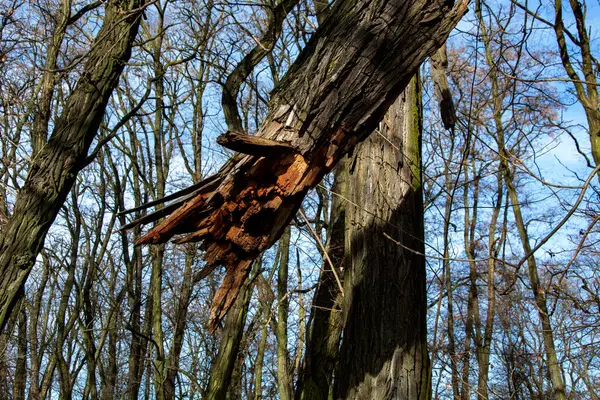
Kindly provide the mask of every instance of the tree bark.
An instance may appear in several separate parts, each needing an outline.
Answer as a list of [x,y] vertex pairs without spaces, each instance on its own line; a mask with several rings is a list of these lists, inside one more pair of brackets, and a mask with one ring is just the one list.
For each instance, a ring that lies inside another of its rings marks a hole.
[[104,22],[89,53],[83,72],[65,105],[61,116],[57,119],[50,139],[33,161],[26,182],[18,194],[13,214],[0,233],[0,331],[3,329],[24,285],[42,246],[48,231],[72,187],[78,173],[86,164],[87,153],[102,120],[108,100],[131,53],[131,48],[138,29],[140,17],[143,10],[144,0],[113,0],[107,3]]
[[[468,1],[464,0],[455,6],[444,1],[358,0],[337,1],[322,27],[318,29],[273,93],[269,106],[270,111],[256,136],[291,144],[297,151],[268,157],[237,154],[216,174],[197,186],[183,191],[187,196],[157,212],[154,220],[171,213],[169,217],[152,229],[138,244],[164,243],[177,234],[190,234],[180,241],[202,241],[208,266],[225,265],[228,272],[215,296],[211,310],[211,328],[215,328],[233,303],[250,270],[252,260],[277,240],[296,212],[308,190],[316,186],[340,159],[371,133],[392,103],[404,89],[422,61],[440,47],[466,10]],[[147,224],[152,218],[144,218]]]
[[[58,380],[60,387],[60,398],[67,400],[72,398],[74,387],[71,370],[71,365],[68,353],[65,349],[74,323],[73,315],[69,315],[68,311],[71,294],[76,283],[75,273],[79,252],[79,242],[81,234],[81,222],[82,218],[77,201],[77,186],[72,190],[72,196],[73,222],[71,223],[67,217],[67,222],[71,236],[71,253],[69,259],[66,260],[66,279],[62,288],[55,322],[56,326],[56,338],[54,346],[55,357],[57,361],[58,373]],[[81,306],[78,300],[73,308],[74,315],[78,315]]]
[[25,400],[26,396],[27,370],[27,320],[26,309],[22,308],[19,313],[18,320],[18,336],[17,340],[18,350],[17,357],[14,380],[13,397],[16,400]]
[[346,212],[346,239],[344,293],[344,313],[346,318],[334,391],[334,399],[427,399],[430,393],[426,329],[426,302],[422,187],[421,170],[421,105],[419,80],[415,78],[390,109],[377,132],[359,146],[355,159],[351,163],[348,181],[348,208]]
[[277,297],[278,301],[277,312],[277,327],[276,331],[277,349],[277,380],[279,392],[279,398],[282,400],[292,400],[293,396],[292,387],[292,378],[290,372],[289,356],[287,347],[288,343],[288,315],[289,311],[288,284],[289,255],[291,235],[291,228],[288,226],[281,238],[279,245],[280,260],[277,277]]
[[248,279],[244,284],[242,291],[243,295],[239,296],[225,322],[218,354],[211,369],[209,385],[206,394],[206,399],[213,400],[225,400],[226,398],[241,343],[250,301],[252,296],[253,286]]

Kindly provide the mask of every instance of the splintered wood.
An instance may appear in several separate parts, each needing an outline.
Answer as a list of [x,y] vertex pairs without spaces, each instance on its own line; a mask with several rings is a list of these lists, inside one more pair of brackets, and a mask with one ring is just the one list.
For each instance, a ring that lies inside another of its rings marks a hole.
[[217,143],[232,150],[245,154],[260,156],[271,156],[283,153],[296,152],[296,148],[288,143],[249,135],[241,132],[229,131],[217,138]]
[[203,241],[204,258],[208,266],[226,265],[226,274],[223,282],[216,294],[211,308],[210,329],[214,330],[236,298],[243,283],[249,273],[252,261],[259,253],[269,247],[281,234],[297,210],[307,190],[320,180],[324,170],[322,166],[315,168],[322,172],[315,175],[315,171],[309,171],[309,163],[301,154],[288,152],[276,157],[262,157],[250,156],[243,160],[235,177],[227,176],[215,191],[196,195],[183,204],[174,212],[137,241],[137,245],[163,243],[169,240],[175,235],[183,235],[175,240],[175,243],[182,243]]

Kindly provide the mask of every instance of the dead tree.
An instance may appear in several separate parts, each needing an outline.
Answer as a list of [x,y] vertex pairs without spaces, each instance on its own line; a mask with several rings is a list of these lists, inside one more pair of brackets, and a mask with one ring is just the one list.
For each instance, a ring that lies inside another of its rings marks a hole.
[[272,94],[267,117],[256,136],[241,140],[238,133],[227,132],[219,141],[223,144],[235,143],[236,154],[217,173],[197,185],[161,200],[176,200],[155,213],[128,224],[125,228],[167,217],[139,240],[138,244],[164,243],[176,235],[185,235],[177,239],[178,243],[203,241],[207,272],[223,264],[227,270],[224,280],[215,296],[211,310],[211,329],[215,328],[232,304],[248,274],[253,258],[276,241],[295,214],[308,190],[317,185],[339,160],[372,132],[392,103],[404,89],[422,62],[444,43],[449,33],[467,10],[468,0],[455,5],[451,1],[345,0],[336,2],[322,26],[317,31]]

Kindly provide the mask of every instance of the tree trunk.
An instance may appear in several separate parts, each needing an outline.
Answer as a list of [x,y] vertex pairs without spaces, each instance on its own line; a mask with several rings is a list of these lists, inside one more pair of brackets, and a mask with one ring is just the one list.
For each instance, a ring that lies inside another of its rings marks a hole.
[[18,322],[18,335],[17,342],[18,348],[17,357],[14,380],[13,397],[16,400],[25,400],[26,396],[27,368],[27,317],[25,308],[22,308],[19,313]]
[[87,153],[104,115],[107,103],[123,69],[129,58],[143,8],[144,0],[113,0],[107,3],[104,22],[88,55],[84,70],[75,88],[64,105],[62,115],[57,119],[50,139],[33,161],[27,179],[17,196],[14,212],[0,233],[0,331],[3,329],[25,283],[50,227],[69,193],[78,173],[86,164]]
[[[209,266],[226,265],[227,273],[221,286],[215,296],[211,310],[211,326],[213,330],[234,302],[239,290],[249,273],[252,260],[277,240],[296,212],[308,190],[316,186],[340,159],[371,133],[392,103],[405,88],[423,60],[432,54],[445,40],[467,8],[468,1],[464,0],[454,7],[450,3],[441,1],[363,0],[346,0],[336,2],[322,27],[318,29],[273,93],[269,106],[270,111],[257,135],[274,145],[279,144],[279,150],[273,154],[271,146],[262,141],[238,150],[249,154],[237,154],[215,175],[196,186],[182,191],[186,196],[154,214],[128,226],[151,222],[171,213],[169,217],[152,229],[138,244],[161,243],[170,239],[173,235],[187,233],[179,242],[204,241],[205,258]],[[287,152],[280,149],[289,146]]]
[[[309,324],[309,334],[306,347],[306,354],[299,375],[299,379],[296,392],[296,400],[327,400],[332,393],[333,387],[333,375],[339,351],[339,345],[343,322],[341,306],[343,299],[333,271],[328,263],[324,263],[314,297]],[[346,228],[345,224],[347,189],[347,178],[349,159],[344,159],[337,165],[332,190],[333,194],[327,253],[337,271],[340,277],[344,258],[345,236]]]
[[490,361],[490,355],[492,347],[492,341],[494,329],[494,323],[496,303],[495,284],[495,276],[496,260],[499,255],[499,251],[506,237],[505,229],[499,239],[496,236],[498,221],[503,205],[503,182],[502,171],[499,170],[496,175],[497,188],[496,195],[497,197],[493,209],[491,218],[488,229],[488,258],[487,265],[488,269],[487,280],[487,310],[483,334],[478,334],[479,338],[477,344],[477,359],[479,372],[478,376],[477,395],[479,400],[488,400],[488,393]]
[[[454,135],[450,136],[451,141],[445,157],[443,155],[444,163],[444,171],[443,169],[445,198],[443,219],[444,223],[443,230],[443,270],[442,281],[447,298],[447,313],[446,317],[447,323],[446,329],[447,335],[447,349],[451,373],[452,400],[460,400],[459,379],[459,373],[457,363],[457,356],[455,340],[454,323],[453,289],[452,282],[452,277],[450,265],[450,231],[452,214],[454,209],[455,181],[452,174],[453,155],[456,149]],[[438,303],[438,311],[440,311],[442,296],[440,296],[440,303]]]
[[[74,384],[72,377],[70,360],[66,349],[68,346],[67,341],[74,323],[73,316],[69,314],[69,306],[71,294],[76,283],[75,273],[79,252],[79,242],[81,234],[81,225],[82,218],[77,201],[77,187],[75,187],[72,192],[73,227],[67,217],[67,222],[71,236],[71,251],[70,258],[66,260],[65,268],[67,275],[61,291],[60,300],[55,322],[56,326],[56,338],[54,346],[54,350],[58,368],[58,379],[60,387],[60,398],[66,400],[70,400],[73,394]],[[77,315],[80,309],[80,305],[77,301],[73,309],[73,315]]]
[[516,188],[514,184],[513,173],[508,165],[509,155],[507,149],[501,148],[499,151],[501,158],[502,168],[509,198],[511,202],[516,224],[522,244],[524,254],[530,255],[527,260],[529,278],[531,285],[531,290],[534,297],[539,319],[542,327],[541,334],[543,339],[546,356],[546,363],[552,386],[553,395],[556,400],[566,400],[566,389],[562,373],[562,368],[557,356],[553,330],[547,303],[546,292],[541,283],[538,272],[537,262],[532,252],[530,241],[525,222],[523,218]]
[[193,272],[194,256],[195,248],[191,246],[186,254],[185,263],[185,271],[181,286],[179,298],[177,302],[176,313],[174,317],[172,345],[167,360],[167,372],[165,384],[164,383],[165,398],[171,400],[175,399],[175,381],[178,373],[181,353],[184,343],[184,339],[188,309],[191,299],[194,286]]
[[514,173],[511,168],[510,161],[513,156],[509,152],[506,147],[505,129],[503,119],[502,100],[498,80],[498,71],[491,52],[492,40],[487,32],[482,15],[482,5],[480,0],[477,0],[475,9],[482,35],[485,51],[486,61],[490,69],[491,91],[496,140],[498,148],[499,159],[499,167],[503,175],[514,216],[524,254],[530,256],[527,258],[528,272],[532,291],[542,329],[542,335],[546,357],[546,362],[552,386],[554,398],[558,400],[566,400],[566,388],[562,373],[562,369],[557,356],[553,330],[547,305],[546,292],[540,282],[536,258],[532,252],[527,226],[523,217],[514,178]]
[[29,338],[29,361],[30,365],[29,370],[29,389],[28,394],[29,398],[36,400],[41,398],[41,387],[43,375],[41,370],[43,353],[40,350],[40,342],[43,342],[44,338],[40,338],[38,330],[42,305],[42,299],[45,294],[50,272],[50,266],[46,255],[42,253],[42,274],[39,284],[36,289],[36,293],[33,301],[30,307],[30,311],[29,315],[30,319],[28,340]]
[[292,400],[292,379],[290,375],[290,369],[289,356],[287,347],[288,343],[288,308],[289,304],[288,293],[288,278],[289,254],[291,235],[291,228],[288,226],[281,238],[279,245],[280,260],[277,277],[277,297],[278,301],[277,312],[277,327],[276,331],[277,347],[277,380],[279,392],[279,396],[281,400]]
[[[127,385],[122,396],[129,400],[137,400],[141,382],[146,342],[141,333],[142,282],[142,270],[143,264],[141,248],[134,248],[130,254],[130,242],[126,232],[120,232],[123,263],[126,269],[125,286],[126,286],[127,302],[129,306],[129,314],[126,318],[127,322],[127,327],[131,334],[131,340],[128,349],[128,369]],[[113,161],[110,152],[106,152],[114,177],[112,181],[117,211],[122,212],[125,206],[125,197],[124,190],[126,182],[122,183],[118,168]],[[134,201],[136,205],[142,203],[142,191],[140,179],[140,171],[135,170],[131,178]],[[135,133],[129,124],[126,124],[130,140],[129,144],[132,159],[136,165],[139,165],[138,144]],[[133,237],[134,241],[140,237],[141,232],[139,227],[133,230]],[[121,214],[118,216],[120,225],[125,224],[125,216]]]
[[415,77],[407,88],[390,109],[377,132],[359,146],[355,159],[351,163],[348,181],[348,208],[346,212],[346,237],[344,297],[344,313],[346,318],[334,391],[335,399],[427,399],[430,393],[426,329],[426,301],[422,188],[421,169],[421,109],[420,84]]
[[[259,297],[261,303],[261,307],[263,311],[263,327],[261,331],[260,339],[258,345],[255,365],[254,388],[254,400],[262,400],[262,381],[264,361],[267,344],[267,340],[269,333],[269,326],[272,321],[272,305],[274,301],[274,295],[268,296],[273,293],[261,289],[260,281],[262,275],[258,275],[259,283],[258,287]],[[268,283],[264,283],[263,287],[267,287]]]
[[211,369],[209,385],[206,394],[206,399],[211,400],[225,400],[231,380],[241,343],[248,310],[253,288],[249,281],[246,281],[242,290],[243,295],[238,298],[226,320],[222,335],[219,351]]

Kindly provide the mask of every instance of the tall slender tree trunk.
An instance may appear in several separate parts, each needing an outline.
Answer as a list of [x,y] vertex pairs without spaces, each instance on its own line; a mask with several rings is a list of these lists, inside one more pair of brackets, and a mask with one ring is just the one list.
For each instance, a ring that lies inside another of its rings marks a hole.
[[487,31],[482,14],[482,5],[480,0],[477,0],[475,10],[479,24],[485,49],[486,61],[490,69],[489,76],[491,83],[491,93],[496,139],[499,157],[499,167],[503,175],[524,254],[529,256],[527,260],[529,278],[538,313],[542,328],[542,335],[546,357],[546,361],[555,400],[566,400],[566,390],[561,367],[557,356],[553,330],[547,305],[545,289],[541,286],[536,258],[533,254],[525,222],[522,213],[514,178],[514,174],[509,162],[511,155],[506,147],[506,143],[502,105],[503,98],[499,87],[497,67],[492,54],[492,40]]
[[[452,395],[454,400],[460,400],[459,375],[455,338],[454,317],[454,313],[452,277],[450,266],[450,229],[454,203],[454,182],[451,171],[453,158],[452,155],[455,149],[455,142],[453,134],[445,162],[444,179],[445,196],[444,213],[443,242],[443,283],[447,299],[447,313],[446,317],[447,323],[446,329],[447,335],[447,343],[448,357],[450,362]],[[441,296],[439,306],[441,306]]]
[[40,318],[42,303],[42,299],[44,295],[50,272],[50,265],[46,256],[42,254],[43,265],[42,270],[42,274],[39,285],[30,308],[29,336],[29,359],[30,363],[29,380],[29,390],[28,392],[29,398],[36,400],[40,398],[42,381],[41,376],[42,354],[40,351],[40,339],[38,329]]
[[119,379],[119,356],[118,351],[119,331],[117,327],[121,324],[120,320],[121,316],[120,312],[122,302],[125,297],[125,288],[120,289],[120,291],[115,297],[115,291],[118,278],[117,273],[113,272],[113,277],[111,278],[110,291],[114,306],[109,315],[107,324],[108,336],[106,364],[101,367],[101,400],[110,400],[116,397],[117,393],[122,394],[121,391],[117,392],[119,382],[125,382],[125,380]]
[[245,324],[253,288],[249,280],[247,280],[242,289],[242,295],[239,296],[227,317],[225,322],[218,354],[211,369],[209,384],[206,393],[206,400],[225,400],[227,395],[233,372],[240,348]]
[[14,400],[25,400],[26,396],[27,370],[27,317],[25,308],[22,308],[19,313],[18,322],[17,357],[14,380],[13,395]]
[[287,291],[288,287],[289,254],[291,234],[291,228],[288,226],[281,238],[279,246],[280,259],[277,277],[277,298],[278,302],[277,313],[277,327],[276,331],[277,347],[277,380],[279,391],[279,396],[281,400],[291,400],[293,396],[292,393],[292,379],[290,373],[290,361],[287,347],[288,343],[288,314],[289,300]]
[[265,281],[261,286],[262,276],[258,276],[259,281],[258,288],[263,316],[263,324],[259,341],[255,365],[254,388],[254,400],[262,400],[262,380],[265,354],[266,350],[269,331],[270,322],[272,322],[272,307],[275,297],[271,291],[267,290],[269,284]]
[[62,114],[56,121],[53,132],[48,142],[38,153],[32,164],[25,182],[18,194],[13,213],[0,233],[0,331],[4,328],[30,273],[36,258],[42,247],[47,233],[73,185],[78,173],[86,164],[89,147],[96,135],[109,99],[123,69],[129,59],[145,0],[112,0],[107,2],[104,22],[88,55],[84,70],[75,88],[64,105]]
[[[129,309],[129,315],[126,319],[128,329],[131,334],[128,356],[128,368],[127,385],[123,396],[129,400],[137,400],[143,371],[143,363],[145,352],[145,340],[141,334],[142,281],[142,270],[143,264],[141,248],[135,247],[130,254],[130,242],[126,232],[121,232],[120,236],[123,253],[123,262],[126,268],[126,292]],[[121,181],[119,172],[108,151],[106,154],[113,172],[113,188],[115,195],[116,207],[119,212],[125,211],[125,197],[124,192],[125,180]],[[134,167],[131,179],[134,204],[139,205],[143,202],[140,178],[141,171]],[[134,131],[130,123],[126,125],[129,135],[129,147],[131,151],[131,156],[135,166],[139,166],[139,159],[138,142]],[[141,230],[138,226],[133,232],[133,241],[140,237]],[[120,226],[125,224],[126,220],[123,214],[118,215]]]
[[333,393],[333,375],[339,351],[339,344],[343,325],[342,304],[343,300],[340,289],[335,277],[336,272],[339,278],[342,274],[345,247],[347,182],[349,159],[343,159],[336,168],[334,182],[332,188],[332,202],[327,253],[337,271],[334,272],[328,262],[324,263],[320,274],[318,284],[313,300],[309,324],[305,358],[299,373],[299,380],[296,391],[296,400],[327,400]]
[[166,380],[164,384],[165,399],[175,399],[175,382],[178,372],[181,353],[183,346],[183,341],[185,333],[187,314],[191,298],[194,285],[193,273],[194,255],[196,249],[193,245],[186,254],[184,275],[181,286],[179,298],[177,302],[176,313],[174,317],[173,341],[167,360]]
[[[60,398],[66,400],[71,400],[73,393],[73,385],[71,373],[71,367],[70,359],[65,357],[65,346],[73,324],[74,322],[73,317],[68,311],[72,291],[75,284],[75,272],[79,255],[79,243],[81,232],[81,215],[77,201],[76,187],[72,190],[73,226],[68,225],[71,235],[71,253],[66,266],[67,274],[62,291],[56,317],[56,339],[54,347],[55,356],[57,360],[58,372],[58,378],[60,386]],[[74,307],[73,311],[73,315],[77,315],[79,311],[79,307]]]
[[464,171],[464,182],[470,182],[470,169],[472,169],[473,177],[472,185],[473,189],[471,206],[469,187],[465,186],[463,190],[464,218],[464,240],[465,252],[469,261],[469,275],[470,283],[467,304],[467,314],[465,324],[464,350],[462,360],[463,364],[462,369],[462,382],[461,399],[466,400],[470,399],[471,387],[469,378],[470,378],[471,343],[472,339],[476,345],[480,342],[481,322],[479,306],[479,298],[477,265],[475,260],[476,246],[475,229],[477,225],[479,194],[479,181],[474,159],[475,155],[475,149],[470,138],[467,138],[465,143],[470,144],[470,148],[464,149],[472,158],[466,158],[462,166]]
[[427,399],[430,393],[426,329],[426,302],[421,160],[421,101],[419,80],[415,77],[392,106],[377,131],[358,147],[355,158],[351,163],[348,181],[348,208],[346,214],[347,228],[345,262],[344,311],[346,318],[334,391],[335,399]]
[[[166,31],[164,27],[164,16],[168,3],[162,4],[158,1],[157,6],[158,15],[156,27],[156,37],[154,41],[153,55],[154,89],[156,98],[155,103],[153,130],[155,176],[154,185],[156,189],[156,198],[164,198],[168,171],[168,165],[169,159],[165,160],[166,154],[164,117],[163,119],[165,89],[164,76],[166,72],[162,61],[163,43]],[[153,368],[152,373],[156,400],[165,400],[165,383],[167,379],[166,362],[162,324],[162,282],[165,247],[162,243],[151,247],[152,268],[151,272],[153,285],[150,290],[152,290],[152,337],[155,342]],[[156,209],[161,209],[163,204],[159,204]]]
[[[527,259],[528,273],[532,291],[541,324],[541,334],[543,339],[546,356],[546,363],[552,386],[554,397],[557,400],[566,400],[566,389],[562,374],[562,369],[557,356],[553,330],[552,326],[546,298],[546,292],[542,286],[539,275],[536,258],[532,255]],[[509,153],[504,149],[500,149],[500,155],[502,159],[504,174],[508,195],[510,199],[524,254],[531,254],[532,249],[530,243],[529,237],[521,210],[519,200],[513,178],[513,174],[508,165]]]

